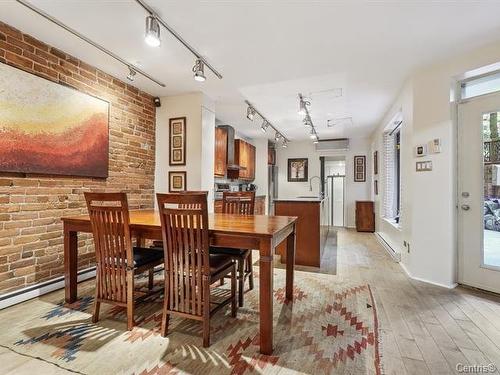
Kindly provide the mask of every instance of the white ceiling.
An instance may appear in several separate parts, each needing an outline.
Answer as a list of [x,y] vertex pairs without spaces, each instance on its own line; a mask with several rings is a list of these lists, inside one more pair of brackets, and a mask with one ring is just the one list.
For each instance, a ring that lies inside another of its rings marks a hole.
[[[500,13],[500,1],[331,1],[289,0],[257,1],[221,0],[217,1],[159,0],[146,0],[161,16],[208,59],[225,77],[220,81],[206,69],[207,81],[199,84],[192,79],[193,55],[162,29],[162,47],[155,49],[145,45],[143,37],[146,12],[133,0],[28,0],[33,4],[164,82],[167,86],[163,88],[139,76],[134,84],[157,97],[201,90],[216,101],[216,116],[223,122],[234,125],[241,133],[250,137],[264,135],[259,129],[260,123],[246,120],[245,99],[249,100],[279,129],[290,139],[306,139],[308,135],[297,113],[299,91],[312,99],[312,118],[320,138],[368,136],[384,114],[408,75],[418,66],[498,40],[500,36],[500,19],[491,16]],[[124,66],[12,0],[0,0],[0,19],[105,71],[124,79],[128,72]],[[353,118],[342,125],[326,128],[327,119]]]

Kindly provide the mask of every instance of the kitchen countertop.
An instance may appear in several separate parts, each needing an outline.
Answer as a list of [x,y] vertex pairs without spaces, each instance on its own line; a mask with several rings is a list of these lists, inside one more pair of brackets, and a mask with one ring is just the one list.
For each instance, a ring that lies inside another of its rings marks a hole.
[[272,201],[277,202],[303,202],[320,203],[325,199],[320,197],[314,196],[298,196],[300,197],[290,198],[276,198]]

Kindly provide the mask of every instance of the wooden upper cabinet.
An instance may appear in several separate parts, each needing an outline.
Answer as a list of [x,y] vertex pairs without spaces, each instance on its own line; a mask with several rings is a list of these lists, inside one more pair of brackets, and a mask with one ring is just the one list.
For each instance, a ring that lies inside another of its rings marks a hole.
[[227,130],[221,127],[215,127],[215,156],[214,175],[217,176],[224,177],[226,173],[227,165],[227,143],[228,141]]
[[269,147],[268,150],[268,165],[275,165],[276,163],[276,150],[273,148]]
[[228,171],[228,178],[236,179],[238,178],[243,180],[252,181],[255,179],[255,161],[256,155],[254,146],[240,139],[235,139],[235,162],[242,168],[238,170],[232,170]]

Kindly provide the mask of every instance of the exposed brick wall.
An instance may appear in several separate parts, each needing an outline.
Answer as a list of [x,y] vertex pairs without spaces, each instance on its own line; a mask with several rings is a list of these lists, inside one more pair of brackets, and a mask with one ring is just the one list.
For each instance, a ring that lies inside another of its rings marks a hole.
[[[61,217],[86,213],[83,191],[127,191],[130,208],[152,208],[154,199],[155,109],[152,96],[5,24],[0,22],[0,62],[17,67],[29,72],[72,87],[110,102],[109,131],[110,136],[109,157],[109,179],[80,178],[38,175],[19,175],[0,173],[0,294],[63,275],[63,242]],[[79,235],[79,269],[92,266],[94,256],[91,235]]]

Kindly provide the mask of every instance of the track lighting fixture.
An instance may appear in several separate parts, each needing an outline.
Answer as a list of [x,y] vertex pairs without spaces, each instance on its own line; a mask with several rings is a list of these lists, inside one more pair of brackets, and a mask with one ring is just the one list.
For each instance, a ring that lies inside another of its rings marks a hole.
[[253,121],[256,115],[262,119],[262,123],[260,129],[265,134],[269,127],[270,129],[275,132],[274,138],[275,142],[282,140],[285,144],[289,140],[271,123],[267,119],[247,100],[245,100],[247,107],[246,117],[251,121]]
[[265,133],[266,132],[269,125],[269,123],[265,120],[264,120],[261,126],[262,133],[263,132]]
[[251,121],[253,121],[255,114],[255,110],[250,106],[249,105],[247,109],[247,113],[246,117]]
[[300,93],[299,95],[299,108],[298,113],[303,116],[308,114],[307,106],[311,105],[310,104],[310,102],[305,100],[304,99]]
[[195,64],[193,67],[194,79],[199,82],[203,82],[207,79],[206,78],[204,74],[204,64],[202,60],[198,58],[197,60],[196,58]]
[[284,148],[287,148],[287,146],[288,148],[287,143],[285,139],[282,144],[283,149]]
[[157,20],[154,16],[150,15],[146,17],[146,22],[145,41],[149,46],[154,47],[159,47],[161,43],[160,36],[160,26]]
[[132,82],[135,78],[136,72],[133,68],[129,66],[129,74],[127,75],[127,79]]

